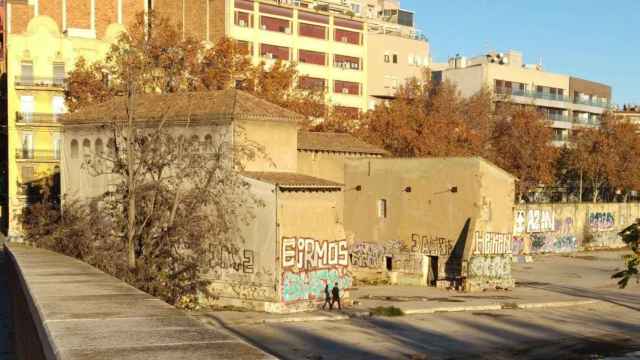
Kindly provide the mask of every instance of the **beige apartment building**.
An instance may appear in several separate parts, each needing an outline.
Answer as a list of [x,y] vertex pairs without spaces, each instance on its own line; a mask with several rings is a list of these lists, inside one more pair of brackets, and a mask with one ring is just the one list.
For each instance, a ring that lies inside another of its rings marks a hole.
[[522,53],[512,50],[506,53],[493,52],[468,59],[459,55],[453,58],[440,70],[434,71],[433,76],[436,81],[450,81],[458,86],[463,96],[470,96],[486,87],[496,95],[497,100],[533,106],[546,115],[554,131],[554,145],[562,145],[569,139],[572,129],[582,126],[597,126],[603,113],[609,110],[611,102],[611,86],[578,78],[568,75],[551,73],[544,70],[540,64],[524,64]]
[[183,33],[213,43],[223,36],[235,39],[247,48],[255,63],[265,61],[268,65],[277,59],[297,62],[300,74],[299,87],[324,88],[327,94],[326,102],[336,109],[356,116],[358,112],[372,108],[379,100],[392,97],[397,89],[407,78],[420,76],[424,67],[430,65],[429,44],[415,27],[414,13],[401,9],[399,0],[328,0],[320,1],[298,0],[224,0],[198,1],[154,0],[153,5],[154,9],[182,24]]
[[640,105],[625,105],[615,110],[614,114],[617,118],[628,121],[635,124],[640,125]]
[[39,197],[40,188],[47,182],[55,188],[59,180],[62,139],[60,117],[66,110],[64,94],[67,73],[73,69],[77,60],[82,57],[91,62],[102,59],[119,34],[134,20],[137,13],[148,10],[149,2],[144,0],[8,0],[4,4],[5,59],[6,93],[3,102],[6,112],[2,125],[6,125],[3,135],[3,173],[6,183],[2,184],[0,198],[1,203],[0,230],[10,237],[20,237],[19,217],[24,208]]

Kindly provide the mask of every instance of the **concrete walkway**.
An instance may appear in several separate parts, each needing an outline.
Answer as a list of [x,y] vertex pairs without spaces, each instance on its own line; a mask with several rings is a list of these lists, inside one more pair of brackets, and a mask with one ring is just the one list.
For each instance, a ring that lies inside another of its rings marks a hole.
[[219,329],[210,328],[188,317],[185,313],[82,262],[53,252],[11,244],[7,256],[7,261],[12,257],[19,267],[18,274],[28,290],[27,299],[32,305],[24,307],[34,319],[36,335],[23,325],[24,334],[16,333],[17,337],[32,340],[21,348],[16,348],[17,353],[34,351],[38,338],[46,357],[73,360],[127,359],[132,360],[152,359],[158,360],[232,359],[236,360],[275,359],[270,355]]
[[10,348],[9,340],[10,332],[9,303],[9,299],[6,268],[4,252],[2,248],[1,239],[0,241],[0,360],[13,360],[14,358],[13,354]]

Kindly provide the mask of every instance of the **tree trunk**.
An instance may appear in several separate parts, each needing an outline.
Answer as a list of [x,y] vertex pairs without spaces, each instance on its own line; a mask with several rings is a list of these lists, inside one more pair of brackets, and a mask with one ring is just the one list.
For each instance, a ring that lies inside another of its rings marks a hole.
[[579,202],[582,203],[583,199],[583,172],[584,171],[580,170],[579,188]]
[[134,152],[133,145],[134,127],[133,123],[134,119],[134,111],[133,107],[134,102],[135,90],[132,84],[130,84],[127,102],[128,102],[128,116],[127,139],[127,157],[128,177],[127,181],[128,199],[128,205],[127,212],[128,216],[127,231],[127,257],[128,268],[131,270],[135,270],[136,266],[135,245],[134,240],[136,230],[135,229],[136,207],[134,169]]

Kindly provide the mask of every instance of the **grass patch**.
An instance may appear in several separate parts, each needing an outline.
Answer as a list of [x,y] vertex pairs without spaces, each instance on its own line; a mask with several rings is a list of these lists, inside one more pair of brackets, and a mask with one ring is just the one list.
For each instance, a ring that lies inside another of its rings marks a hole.
[[370,309],[371,315],[378,316],[385,316],[392,317],[403,316],[404,312],[400,309],[396,307],[392,306],[384,307],[385,306],[380,306],[374,308]]

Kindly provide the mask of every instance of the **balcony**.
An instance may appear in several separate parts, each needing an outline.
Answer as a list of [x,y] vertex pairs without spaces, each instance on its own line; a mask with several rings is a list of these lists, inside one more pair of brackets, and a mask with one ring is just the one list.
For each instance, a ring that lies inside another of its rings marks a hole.
[[61,157],[61,152],[52,150],[44,150],[22,149],[16,149],[15,156],[17,160],[45,161],[59,161]]
[[39,124],[58,124],[62,114],[44,113],[38,113],[16,112],[16,123],[21,124],[30,124],[34,123]]
[[606,101],[598,99],[595,100],[591,99],[585,99],[575,98],[574,101],[575,104],[578,104],[592,106],[603,108],[610,108],[612,104],[608,101]]
[[496,94],[503,95],[517,96],[526,97],[534,99],[539,99],[557,101],[566,102],[570,102],[570,98],[568,96],[564,95],[555,94],[539,92],[535,92],[527,90],[523,90],[512,88],[496,88],[495,91]]
[[64,78],[44,77],[32,77],[16,76],[15,81],[15,86],[26,87],[49,88],[64,88],[66,80]]
[[566,115],[553,114],[549,114],[545,116],[547,119],[552,121],[567,122],[573,122],[571,117],[570,117]]

